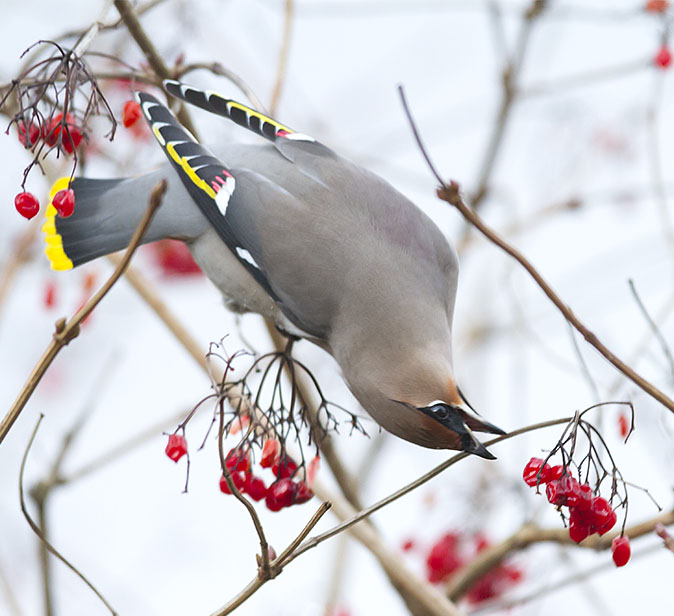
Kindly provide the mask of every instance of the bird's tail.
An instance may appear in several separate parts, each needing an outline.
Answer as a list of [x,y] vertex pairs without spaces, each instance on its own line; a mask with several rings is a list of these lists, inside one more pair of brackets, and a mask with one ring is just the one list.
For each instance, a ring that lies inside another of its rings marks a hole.
[[52,201],[57,192],[68,187],[69,178],[63,178],[57,181],[50,192],[50,201],[46,211],[46,220],[42,228],[45,233],[46,254],[54,270],[67,270],[87,262],[95,258],[121,250],[127,247],[146,209],[151,191],[160,179],[166,178],[170,184],[158,210],[143,237],[142,244],[169,237],[189,241],[199,236],[208,226],[207,221],[192,204],[188,194],[179,181],[174,181],[168,169],[161,169],[147,175],[134,178],[112,179],[74,178],[70,184],[75,196],[74,214],[66,218],[58,216]]
[[110,225],[110,211],[105,209],[102,197],[106,192],[123,181],[118,179],[108,180],[74,179],[70,185],[74,192],[76,206],[73,214],[67,218],[58,217],[56,209],[53,204],[53,198],[58,191],[68,188],[69,177],[58,179],[50,191],[50,200],[46,212],[46,220],[42,228],[45,235],[46,247],[45,251],[53,270],[67,270],[98,257],[124,248],[128,243],[134,230],[133,225]]

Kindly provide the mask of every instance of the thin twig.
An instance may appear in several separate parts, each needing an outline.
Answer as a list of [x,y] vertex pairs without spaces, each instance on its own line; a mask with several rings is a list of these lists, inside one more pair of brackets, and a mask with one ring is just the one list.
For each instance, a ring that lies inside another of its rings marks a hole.
[[[354,477],[346,468],[337,453],[331,436],[327,434],[322,438],[317,437],[317,444],[322,455],[330,469],[342,492],[350,503],[357,509],[361,509],[362,505],[358,491],[358,485]],[[302,373],[297,373],[295,377],[298,393],[301,403],[306,407],[309,420],[314,427],[318,424],[316,405],[309,394],[309,387],[306,382],[306,376]],[[270,321],[266,321],[267,330],[274,346],[278,350],[282,350],[284,343],[284,338]]]
[[85,320],[121,276],[128,265],[132,257],[161,202],[167,186],[166,180],[161,180],[152,191],[149,200],[149,204],[139,224],[119,265],[110,277],[97,293],[93,295],[79,311],[68,321],[64,318],[58,320],[52,340],[31,373],[14,403],[0,424],[0,445],[4,439],[35,390],[40,381],[60,350],[78,335],[81,322]]
[[674,357],[673,357],[668,344],[659,328],[649,313],[646,307],[640,297],[637,291],[634,283],[632,279],[628,279],[628,284],[638,306],[651,329],[653,334],[659,342],[668,363],[672,378],[674,381]]
[[46,546],[49,551],[70,569],[91,589],[108,609],[113,616],[117,616],[117,612],[112,607],[103,596],[83,574],[73,565],[57,550],[49,543],[40,530],[38,526],[32,519],[26,508],[23,485],[24,474],[27,458],[44,415],[40,414],[23,456],[19,476],[19,493],[21,510],[27,522],[33,531]]
[[[601,398],[598,387],[591,373],[588,365],[583,355],[577,340],[575,332],[571,324],[567,322],[570,336],[573,347],[581,368],[581,371],[594,397],[594,402],[599,402]],[[600,415],[600,422],[603,416],[604,415]]]
[[286,558],[296,550],[316,525],[322,516],[331,508],[331,502],[323,502],[305,527],[283,552],[274,561],[274,566],[284,567]]
[[233,481],[230,471],[227,466],[224,451],[224,437],[225,433],[224,416],[224,411],[221,403],[219,411],[218,446],[221,469],[227,485],[232,495],[244,505],[250,516],[259,539],[261,552],[259,577],[263,579],[267,579],[271,576],[269,564],[269,547],[263,527],[255,509],[251,502],[241,493]]
[[286,74],[287,66],[292,30],[292,25],[294,9],[294,0],[285,0],[285,5],[283,35],[280,52],[279,52],[276,77],[270,104],[269,110],[272,117],[276,112]]
[[495,123],[486,148],[476,188],[472,199],[473,207],[477,210],[488,193],[491,175],[504,140],[505,133],[518,92],[517,84],[524,62],[533,27],[537,19],[543,14],[546,4],[545,0],[533,0],[529,8],[524,12],[514,53],[502,73],[502,86],[501,99]]
[[[298,556],[304,552],[315,547],[327,539],[340,533],[368,517],[379,510],[417,488],[463,459],[468,458],[469,454],[463,452],[453,456],[420,477],[386,497],[329,530],[308,540],[297,550],[292,558]],[[488,447],[524,433],[549,427],[568,423],[573,418],[567,417],[560,419],[552,420],[531,425],[513,431],[505,435],[492,439],[484,444]]]

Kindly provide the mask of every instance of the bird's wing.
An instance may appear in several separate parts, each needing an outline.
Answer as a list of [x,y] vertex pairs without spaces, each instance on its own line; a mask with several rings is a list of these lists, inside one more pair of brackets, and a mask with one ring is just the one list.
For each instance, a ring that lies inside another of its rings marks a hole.
[[236,192],[236,179],[225,164],[217,158],[206,148],[197,142],[191,134],[181,126],[171,111],[150,94],[140,92],[138,96],[144,114],[154,135],[192,198],[206,218],[226,245],[256,280],[274,300],[278,300],[268,281],[265,273],[252,256],[247,245],[228,221],[227,212],[231,198]]
[[164,80],[164,86],[168,93],[189,103],[210,112],[227,118],[241,126],[272,142],[280,153],[286,158],[292,162],[301,164],[309,175],[320,181],[320,174],[316,165],[311,161],[316,157],[335,157],[334,152],[330,149],[310,136],[299,132],[252,108],[212,91],[204,91],[174,80]]

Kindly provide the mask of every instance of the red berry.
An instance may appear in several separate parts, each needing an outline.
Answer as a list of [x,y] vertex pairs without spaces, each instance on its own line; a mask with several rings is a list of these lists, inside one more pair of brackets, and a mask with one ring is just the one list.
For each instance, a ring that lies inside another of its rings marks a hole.
[[470,589],[466,595],[466,598],[469,603],[476,604],[495,597],[499,594],[496,588],[495,571],[491,571],[484,576]]
[[251,474],[246,476],[246,482],[243,490],[255,501],[259,501],[266,497],[268,490],[264,482],[261,478],[256,477]]
[[238,471],[231,473],[232,479],[236,488],[241,492],[245,492],[245,490],[247,483],[247,474]]
[[414,549],[415,545],[413,540],[411,539],[407,539],[402,543],[401,547],[402,551],[407,552],[411,551]]
[[43,299],[45,307],[49,309],[54,307],[56,300],[56,284],[52,281],[48,281],[45,286]]
[[631,550],[628,536],[618,536],[613,539],[611,548],[613,561],[617,567],[622,567],[629,561],[631,554]]
[[546,487],[546,495],[550,503],[557,506],[568,505],[568,498],[578,490],[578,482],[571,475],[567,474],[559,479],[550,481]]
[[78,128],[72,125],[68,124],[68,131],[70,134],[65,133],[63,137],[62,146],[67,153],[72,154],[74,150],[78,148],[83,138],[82,134]]
[[663,13],[669,8],[669,4],[668,0],[648,0],[645,4],[645,11],[653,13]]
[[127,128],[131,127],[138,121],[142,114],[142,111],[140,105],[137,101],[133,100],[129,100],[124,104],[123,109],[122,117],[123,125]]
[[23,216],[28,219],[33,218],[39,211],[39,203],[36,197],[32,194],[28,192],[24,192],[17,194],[14,201],[16,210]]
[[[83,135],[74,123],[73,117],[68,113],[66,116],[67,131],[63,133],[62,142],[62,147],[66,152],[71,153],[80,145]],[[63,114],[59,112],[52,120],[47,131],[45,139],[46,143],[50,146],[55,146],[58,142],[62,129]]]
[[59,216],[66,218],[72,215],[75,205],[75,198],[74,191],[69,188],[58,191],[54,196],[52,202],[53,205],[56,209]]
[[287,456],[282,456],[277,463],[272,466],[272,471],[276,477],[281,479],[288,478],[292,477],[297,469],[297,465],[291,458]]
[[432,547],[426,559],[427,579],[432,583],[437,583],[442,581],[448,577],[463,564],[461,557],[457,554],[458,542],[458,535],[455,533],[447,533],[436,542]]
[[626,438],[629,432],[630,427],[630,423],[625,413],[621,413],[618,418],[619,429],[622,439]]
[[22,145],[27,148],[32,148],[39,140],[42,135],[40,128],[37,124],[31,123],[27,131],[23,122],[19,121],[17,124],[18,138]]
[[613,509],[609,513],[608,518],[603,525],[598,527],[596,532],[600,535],[603,535],[612,529],[615,525],[617,521],[617,515]]
[[658,67],[662,69],[667,69],[670,65],[672,60],[672,56],[671,52],[666,44],[663,45],[658,52],[654,58],[654,64]]
[[592,521],[593,530],[601,535],[602,535],[612,529],[617,520],[617,516],[608,502],[603,498],[598,496],[592,499],[590,507],[588,511]]
[[579,543],[591,534],[591,519],[587,512],[583,512],[573,508],[570,512],[569,521],[569,536],[574,542]]
[[[250,423],[250,417],[247,415],[243,415],[236,418],[229,427],[228,433],[231,435],[235,435],[242,430],[247,428]],[[160,265],[165,269],[164,274],[172,274],[170,273],[182,274],[187,273],[186,271],[178,270],[171,272],[165,266],[165,264],[160,261]],[[165,240],[152,244],[156,247],[166,241],[174,241],[172,240]],[[182,242],[177,242],[180,244],[187,248]],[[231,366],[229,370],[234,370]]]
[[524,576],[524,572],[520,569],[512,565],[503,565],[505,575],[510,581],[514,582],[518,582],[522,580]]
[[291,506],[294,493],[295,493],[296,485],[290,478],[281,478],[269,486],[265,502],[267,507],[272,511],[278,511],[285,507]]
[[248,453],[241,450],[233,449],[228,452],[226,459],[226,466],[231,471],[240,471],[245,472],[250,470],[250,459]]
[[586,511],[590,508],[592,500],[592,488],[587,484],[579,484],[576,482],[572,491],[567,496],[566,505],[570,508],[575,508],[581,511]]
[[547,484],[546,489],[546,495],[549,502],[554,505],[559,506],[565,504],[567,495],[565,491],[561,488],[559,480],[553,480]]
[[292,497],[292,504],[302,504],[308,502],[314,496],[313,492],[306,483],[302,481],[298,481],[295,485],[295,490]]
[[[194,260],[189,250],[184,242],[172,239],[165,239],[152,244],[152,248],[154,259],[164,276],[170,277],[179,276],[189,276],[197,274],[201,274],[201,270]],[[247,426],[250,420],[247,416],[243,421],[234,421],[230,430],[230,434],[235,434],[243,427]]]
[[[237,489],[241,492],[243,492],[246,484],[246,478],[243,472],[231,472],[232,481]],[[222,475],[220,479],[219,484],[221,492],[228,494],[232,493],[230,490],[224,475]]]
[[180,458],[187,453],[187,443],[184,436],[177,434],[171,434],[169,437],[165,452],[168,457],[175,462],[178,462]]
[[482,533],[478,533],[474,536],[475,548],[477,553],[481,552],[488,548],[491,544],[487,537]]
[[545,465],[541,473],[541,483],[547,483],[554,480],[558,480],[564,472],[564,467],[560,465],[553,466]]
[[275,464],[276,464],[280,456],[280,442],[275,439],[268,439],[263,446],[260,464],[263,468],[270,468]]
[[318,470],[320,462],[320,456],[316,455],[309,464],[307,472],[307,482],[309,486],[312,486],[314,482],[316,474]]
[[538,474],[541,469],[543,465],[543,460],[539,458],[532,457],[529,462],[525,466],[523,473],[523,479],[528,486],[532,487],[538,484]]

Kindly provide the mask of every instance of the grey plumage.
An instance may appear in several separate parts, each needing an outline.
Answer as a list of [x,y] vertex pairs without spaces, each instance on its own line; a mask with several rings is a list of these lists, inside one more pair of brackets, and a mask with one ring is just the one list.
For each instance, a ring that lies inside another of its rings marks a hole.
[[[140,95],[147,117],[164,132],[157,137],[173,164],[137,178],[120,180],[75,179],[76,207],[73,217],[55,220],[65,253],[76,265],[124,247],[141,218],[150,189],[161,178],[168,179],[168,192],[143,241],[172,237],[185,241],[197,262],[234,309],[255,311],[271,319],[283,330],[312,340],[334,355],[352,392],[380,425],[398,436],[426,447],[461,449],[490,458],[471,430],[503,432],[472,413],[456,387],[451,354],[452,321],[458,271],[457,255],[432,220],[384,180],[334,153],[328,148],[242,106],[228,106],[226,99],[169,83],[169,90],[222,115],[237,111],[237,122],[246,123],[273,143],[254,145],[230,144],[215,147],[214,154],[193,142],[152,96]],[[216,178],[229,191],[224,199],[205,196],[209,181],[220,195]],[[191,164],[205,181],[201,188],[180,169]],[[439,403],[446,406],[448,419],[426,411]]]

